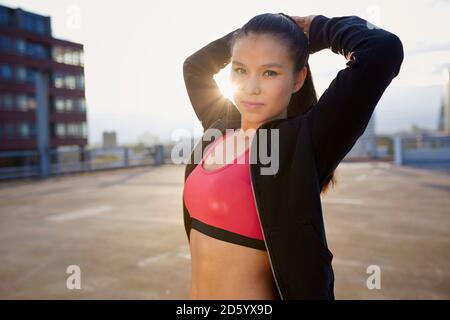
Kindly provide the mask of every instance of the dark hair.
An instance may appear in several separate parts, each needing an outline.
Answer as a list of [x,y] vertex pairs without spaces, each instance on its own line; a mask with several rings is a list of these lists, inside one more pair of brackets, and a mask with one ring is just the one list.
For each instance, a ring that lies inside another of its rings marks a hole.
[[[294,64],[293,72],[295,76],[305,65],[307,69],[307,74],[303,85],[300,90],[292,94],[290,101],[287,108],[287,118],[298,116],[303,114],[310,110],[318,101],[317,94],[314,85],[308,61],[309,57],[309,46],[308,39],[302,30],[292,18],[282,13],[266,13],[255,16],[251,19],[233,34],[230,44],[231,51],[236,40],[249,34],[267,34],[272,35],[286,44],[290,56]],[[325,193],[328,189],[331,181],[334,187],[336,182],[334,171],[324,180],[321,186],[321,193]]]

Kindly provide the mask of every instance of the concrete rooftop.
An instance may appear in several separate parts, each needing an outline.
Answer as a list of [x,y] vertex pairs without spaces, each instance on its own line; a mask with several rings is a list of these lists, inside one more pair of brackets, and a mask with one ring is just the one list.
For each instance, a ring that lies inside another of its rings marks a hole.
[[[189,299],[191,273],[189,248],[183,225],[181,199],[183,184],[184,166],[164,165],[159,167],[132,168],[56,177],[41,181],[26,180],[0,183],[0,299]],[[334,253],[335,289],[336,299],[450,299],[450,174],[410,167],[397,167],[387,163],[341,163],[336,172],[338,185],[322,198],[329,248]],[[71,265],[79,265],[81,272],[81,289],[70,290],[66,288],[67,268]],[[381,274],[381,289],[368,289],[365,282],[370,275],[366,271],[370,265],[380,266]]]

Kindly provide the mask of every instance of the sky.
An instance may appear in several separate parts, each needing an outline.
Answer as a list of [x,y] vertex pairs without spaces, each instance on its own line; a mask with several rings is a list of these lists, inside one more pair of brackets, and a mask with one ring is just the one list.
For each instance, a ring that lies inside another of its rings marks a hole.
[[[210,1],[130,0],[126,1],[86,0],[0,0],[0,4],[14,8],[18,7],[40,14],[51,16],[53,36],[83,44],[85,52],[85,77],[89,144],[101,143],[103,131],[116,131],[119,144],[132,143],[144,139],[148,141],[170,141],[182,130],[196,136],[201,134],[201,127],[189,101],[183,79],[182,66],[185,59],[200,48],[239,27],[254,16],[266,12],[283,12],[290,15],[302,16],[322,14],[328,17],[356,15],[397,35],[402,41],[405,55],[400,73],[391,83],[378,103],[375,113],[375,126],[377,134],[387,134],[402,130],[409,130],[413,123],[428,129],[436,128],[445,84],[449,75],[443,71],[450,66],[450,0],[396,0],[286,1],[281,0],[265,1]],[[319,97],[340,70],[346,67],[344,57],[325,49],[310,56],[310,65]],[[229,65],[215,77],[222,86],[229,71]]]

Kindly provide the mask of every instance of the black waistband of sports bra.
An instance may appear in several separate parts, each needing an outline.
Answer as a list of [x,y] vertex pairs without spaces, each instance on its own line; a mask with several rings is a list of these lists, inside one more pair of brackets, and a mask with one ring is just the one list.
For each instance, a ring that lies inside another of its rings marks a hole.
[[261,250],[266,251],[265,244],[263,240],[252,238],[242,235],[223,229],[207,224],[197,219],[191,217],[191,227],[207,235],[217,239],[232,243],[249,247]]

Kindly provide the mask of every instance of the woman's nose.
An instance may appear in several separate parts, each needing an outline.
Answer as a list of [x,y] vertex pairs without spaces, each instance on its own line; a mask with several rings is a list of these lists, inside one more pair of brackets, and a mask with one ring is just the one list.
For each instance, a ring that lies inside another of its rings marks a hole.
[[259,82],[259,80],[254,78],[252,78],[250,79],[244,83],[244,92],[247,94],[259,94],[261,90]]

